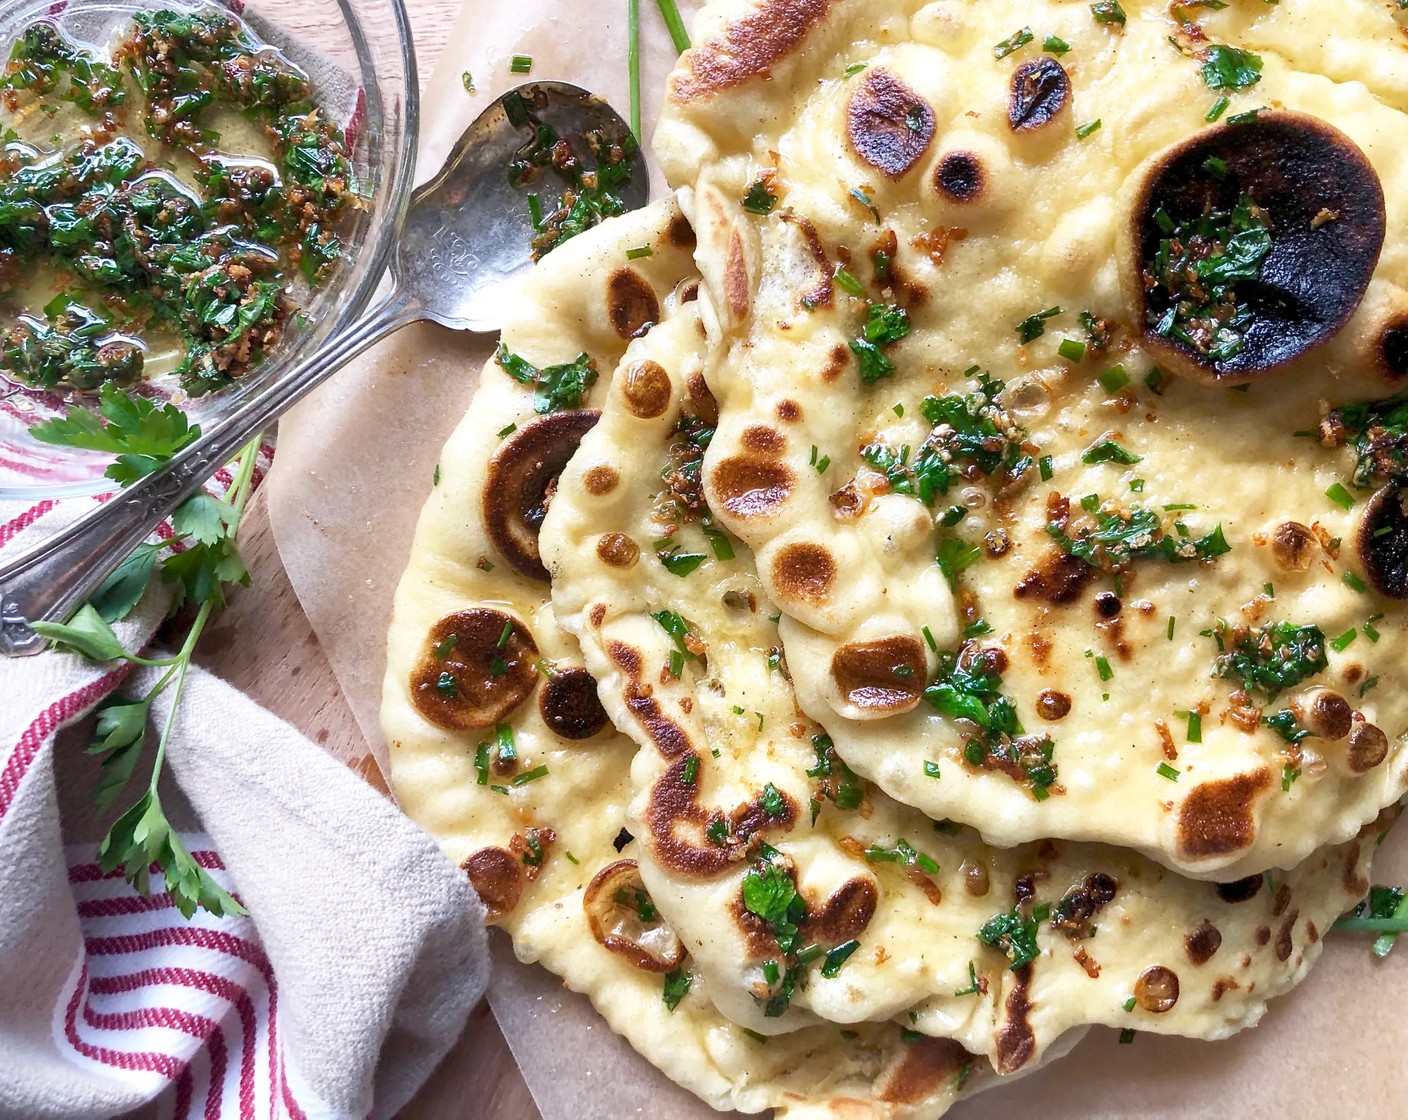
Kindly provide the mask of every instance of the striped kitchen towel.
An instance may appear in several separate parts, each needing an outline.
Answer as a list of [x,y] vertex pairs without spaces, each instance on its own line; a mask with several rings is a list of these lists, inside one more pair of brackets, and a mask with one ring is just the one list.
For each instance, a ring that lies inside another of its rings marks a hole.
[[[308,739],[211,674],[191,671],[168,751],[161,799],[196,859],[251,912],[246,916],[182,918],[154,878],[152,896],[99,869],[88,795],[96,767],[73,736],[56,746],[56,735],[117,689],[140,690],[151,681],[123,662],[95,666],[74,655],[51,653],[0,662],[0,1118],[76,1120],[124,1115],[256,1119],[391,1116],[410,1098],[455,1040],[488,979],[481,909],[460,872],[395,807]],[[90,507],[95,498],[0,507],[0,554],[22,551]],[[151,638],[163,606],[152,601],[116,627],[130,649]],[[164,722],[168,711],[159,699],[152,718]]]

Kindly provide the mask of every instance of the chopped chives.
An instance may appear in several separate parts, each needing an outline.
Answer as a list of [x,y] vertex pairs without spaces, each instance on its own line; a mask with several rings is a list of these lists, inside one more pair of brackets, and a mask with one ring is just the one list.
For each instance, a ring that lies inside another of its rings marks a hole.
[[513,779],[512,784],[515,787],[520,787],[548,775],[548,766],[544,764],[523,773]]
[[1087,348],[1086,344],[1078,340],[1068,338],[1062,340],[1058,347],[1058,355],[1074,363],[1078,363],[1083,360]]
[[864,294],[864,286],[855,276],[843,268],[837,268],[834,275],[836,283],[844,290],[852,295],[859,296]]
[[926,776],[936,779],[940,778],[940,769],[937,763],[932,761],[925,761],[923,764],[923,770]]
[[1169,641],[1173,641],[1175,632],[1176,622],[1176,616],[1170,616],[1167,628],[1167,637]]
[[1112,679],[1114,675],[1113,670],[1107,658],[1103,656],[1098,656],[1094,659],[1100,680],[1106,682]]
[[1224,96],[1218,98],[1214,103],[1206,115],[1205,120],[1210,123],[1218,121],[1226,111],[1230,104],[1230,99]]
[[1353,590],[1359,593],[1364,593],[1368,590],[1367,585],[1354,571],[1346,571],[1343,576],[1343,582]]
[[1058,56],[1063,55],[1071,50],[1071,45],[1067,41],[1057,36],[1053,35],[1046,38],[1043,45],[1043,51]]
[[921,632],[931,651],[937,652],[938,647],[935,639],[928,625],[921,627]]
[[497,642],[497,648],[503,649],[507,644],[512,634],[513,628],[513,622],[508,620],[505,624]]
[[653,255],[653,249],[647,245],[639,247],[628,249],[626,255],[628,260],[632,260],[650,257]]
[[1380,632],[1370,623],[1366,623],[1363,628],[1365,635],[1372,643],[1376,643],[1380,640],[1381,636]]
[[696,781],[699,767],[699,758],[696,756],[692,756],[686,760],[682,773],[682,777],[684,782],[688,784],[692,784]]
[[1114,393],[1125,387],[1130,382],[1130,376],[1123,366],[1117,364],[1099,376],[1099,381],[1107,392]]
[[1040,477],[1042,481],[1050,481],[1053,476],[1053,458],[1049,454],[1040,458],[1038,464]]
[[526,74],[530,72],[532,67],[533,61],[531,55],[516,54],[512,56],[510,64],[510,72],[518,74]]
[[1330,647],[1337,652],[1343,652],[1354,642],[1358,635],[1358,628],[1352,628],[1329,642]]
[[1179,770],[1165,762],[1161,762],[1155,770],[1158,774],[1168,780],[1176,782],[1179,778],[1180,774]]
[[675,0],[657,0],[658,8],[669,33],[674,47],[677,53],[682,53],[690,48],[690,41]]
[[1093,121],[1077,127],[1075,133],[1077,139],[1084,140],[1099,130],[1102,126],[1102,119],[1097,119]]
[[1137,493],[1141,493],[1145,490],[1146,480],[1140,478],[1130,480],[1129,485],[1131,492]]
[[1187,743],[1202,743],[1202,726],[1200,713],[1191,710],[1187,714]]
[[1355,504],[1355,499],[1341,483],[1337,482],[1326,490],[1325,495],[1333,502],[1346,510],[1352,509]]
[[864,63],[854,63],[847,66],[842,76],[848,79],[862,72],[866,69],[868,64]]

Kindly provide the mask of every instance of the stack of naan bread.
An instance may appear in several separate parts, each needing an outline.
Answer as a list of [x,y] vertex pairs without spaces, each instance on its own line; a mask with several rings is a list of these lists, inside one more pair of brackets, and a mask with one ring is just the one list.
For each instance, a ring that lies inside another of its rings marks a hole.
[[797,1116],[938,1117],[956,1099],[1057,1057],[1087,1024],[1218,1039],[1252,1024],[1308,971],[1334,921],[1366,895],[1371,859],[1408,785],[1407,436],[1386,405],[1408,378],[1408,43],[1394,3],[975,0],[719,0],[702,11],[652,146],[676,194],[564,243],[533,270],[467,416],[446,447],[395,605],[383,712],[397,796],[465,870],[520,957],[556,971],[646,1057],[716,1108]]

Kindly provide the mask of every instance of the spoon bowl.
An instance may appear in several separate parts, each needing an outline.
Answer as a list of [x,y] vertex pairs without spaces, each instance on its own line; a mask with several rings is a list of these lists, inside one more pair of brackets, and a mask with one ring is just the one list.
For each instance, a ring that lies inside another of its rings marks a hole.
[[[537,194],[544,213],[551,212],[566,183],[547,167],[531,182],[516,183],[509,170],[515,159],[537,140],[540,128],[550,129],[553,137],[581,138],[596,135],[615,141],[631,135],[627,124],[604,100],[577,86],[558,81],[538,81],[516,87],[496,100],[474,121],[457,142],[440,173],[414,193],[392,269],[399,286],[418,300],[427,318],[449,328],[484,333],[496,331],[504,320],[504,300],[511,294],[512,282],[533,264],[531,244],[536,232],[528,197]],[[643,207],[647,201],[648,183],[644,158],[637,145],[629,146],[630,176],[616,196],[627,211]]]

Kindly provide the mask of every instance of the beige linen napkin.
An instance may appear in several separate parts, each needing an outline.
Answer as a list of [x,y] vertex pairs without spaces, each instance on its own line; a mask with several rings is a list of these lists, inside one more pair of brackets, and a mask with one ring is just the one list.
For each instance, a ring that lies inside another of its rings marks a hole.
[[[290,577],[375,755],[385,763],[378,716],[391,601],[442,444],[465,411],[491,342],[422,326],[401,332],[322,389],[283,423],[280,462],[270,481],[270,515]],[[1133,1045],[1118,1046],[1116,1032],[1098,1029],[1053,1069],[962,1103],[949,1114],[956,1120],[1125,1120],[1130,1117],[1193,1120],[1224,1114],[1243,1120],[1401,1116],[1402,991],[1408,980],[1408,942],[1381,962],[1371,957],[1366,938],[1336,935],[1304,988],[1274,1006],[1262,1027],[1217,1044],[1140,1035]],[[545,1120],[616,1120],[627,1117],[703,1120],[716,1114],[668,1081],[613,1034],[585,1000],[541,968],[518,965],[504,942],[496,938],[490,1003]],[[507,70],[514,52],[533,56],[532,77],[566,79],[601,93],[623,112],[626,106],[625,0],[592,5],[578,0],[525,0],[512,4],[468,0],[426,93],[420,173],[428,178],[460,132],[495,94],[523,79]],[[645,136],[658,114],[674,53],[651,0],[641,0]],[[1401,828],[1387,843],[1374,872],[1377,881],[1400,882],[1408,872],[1408,831]],[[687,18],[701,5],[680,0]],[[465,93],[466,72],[478,91]]]
[[[456,868],[388,802],[309,740],[212,675],[195,668],[189,676],[168,752],[163,798],[194,857],[248,908],[250,916],[182,918],[165,894],[139,895],[119,876],[101,874],[88,796],[97,768],[82,752],[82,736],[59,736],[113,691],[152,684],[120,661],[96,666],[73,654],[50,653],[0,663],[0,1119],[97,1120],[157,1101],[161,1115],[253,1119],[390,1117],[411,1097],[455,1039],[484,988],[487,971],[481,908]],[[0,554],[20,553],[93,505],[93,498],[0,507]],[[155,588],[136,615],[117,626],[130,649],[149,640],[166,607]],[[152,717],[165,720],[165,701],[158,701]],[[187,831],[181,816],[205,829]]]

